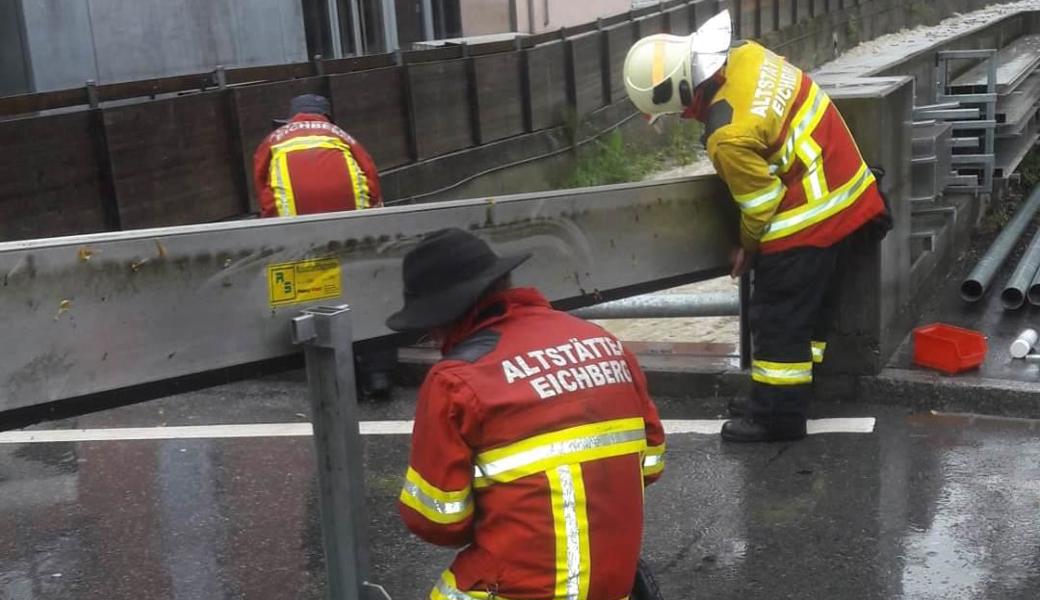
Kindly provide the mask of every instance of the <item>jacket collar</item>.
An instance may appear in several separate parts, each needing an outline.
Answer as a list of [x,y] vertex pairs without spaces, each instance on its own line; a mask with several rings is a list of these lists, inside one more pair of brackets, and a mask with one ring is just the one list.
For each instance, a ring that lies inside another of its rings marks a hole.
[[288,122],[291,123],[306,121],[319,121],[328,123],[331,122],[326,116],[314,113],[299,113],[292,117]]
[[509,318],[517,308],[534,307],[551,308],[550,302],[535,288],[512,288],[489,296],[477,304],[449,330],[442,344],[442,353],[447,354],[456,345],[478,331],[488,328]]

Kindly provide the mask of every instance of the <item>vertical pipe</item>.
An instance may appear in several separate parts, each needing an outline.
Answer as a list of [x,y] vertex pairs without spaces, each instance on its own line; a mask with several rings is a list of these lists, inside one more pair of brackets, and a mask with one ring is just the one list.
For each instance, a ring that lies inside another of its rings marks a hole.
[[[384,52],[391,53],[397,50],[399,46],[398,29],[396,18],[396,10],[394,0],[382,0],[382,16],[384,39]],[[429,30],[432,34],[432,20],[427,21],[428,12],[425,10],[428,6],[430,0],[424,0],[424,34]]]
[[330,35],[332,58],[343,58],[343,49],[341,23],[339,13],[338,0],[327,0],[328,24]]
[[[423,29],[424,39],[427,41],[436,39],[433,17],[433,8],[431,0],[422,0],[421,8],[423,16]],[[384,2],[388,2],[390,0],[384,0]]]
[[365,37],[363,29],[363,18],[359,7],[358,0],[349,0],[349,5],[351,14],[352,28],[353,54],[359,56],[366,54],[366,46]]

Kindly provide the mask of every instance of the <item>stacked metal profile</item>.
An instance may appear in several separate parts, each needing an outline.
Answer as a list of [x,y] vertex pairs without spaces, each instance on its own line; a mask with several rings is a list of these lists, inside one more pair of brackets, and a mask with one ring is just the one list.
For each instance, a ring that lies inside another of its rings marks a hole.
[[1040,35],[1021,36],[1000,50],[957,50],[936,52],[935,104],[915,107],[914,118],[912,181],[912,257],[915,268],[926,253],[936,249],[937,239],[957,214],[954,206],[942,202],[943,196],[950,194],[989,195],[1002,192],[1012,174],[1040,137],[1038,121],[1040,100]]
[[[937,83],[937,102],[956,102],[959,107],[979,110],[978,117],[964,119],[954,124],[953,162],[959,176],[951,185],[973,191],[991,181],[999,190],[1039,138],[1037,115],[1040,103],[1040,35],[1022,36],[999,51],[957,51],[940,53]],[[950,62],[972,58],[983,59],[947,84]]]

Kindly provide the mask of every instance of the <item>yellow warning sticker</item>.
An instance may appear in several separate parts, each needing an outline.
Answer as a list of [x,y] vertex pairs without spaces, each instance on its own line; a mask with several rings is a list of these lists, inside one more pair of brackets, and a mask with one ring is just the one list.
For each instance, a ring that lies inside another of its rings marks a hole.
[[271,308],[337,297],[342,293],[340,263],[335,259],[314,259],[294,262],[268,265],[269,297]]

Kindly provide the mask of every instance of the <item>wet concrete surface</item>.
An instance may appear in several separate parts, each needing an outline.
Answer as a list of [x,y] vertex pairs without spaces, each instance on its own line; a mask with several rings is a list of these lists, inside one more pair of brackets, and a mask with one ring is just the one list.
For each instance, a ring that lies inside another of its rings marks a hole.
[[[1036,384],[1036,392],[1040,395],[1040,363],[1011,358],[1009,347],[1025,328],[1040,328],[1040,308],[1027,303],[1017,310],[1006,310],[1001,303],[1000,296],[1004,286],[1032,235],[1024,235],[1011,257],[994,279],[993,284],[982,300],[971,304],[962,300],[959,293],[961,283],[976,263],[973,252],[961,257],[924,308],[917,320],[917,326],[939,322],[978,331],[987,336],[988,350],[984,362],[979,368],[955,375],[958,380],[992,379]],[[899,348],[890,363],[894,368],[921,369],[913,364],[913,338],[911,333]],[[986,249],[983,245],[974,251],[980,253]]]
[[[657,573],[665,598],[1038,598],[1040,588],[1040,422],[913,414],[906,409],[855,404],[817,406],[818,416],[875,416],[878,420],[875,434],[821,434],[796,443],[740,446],[722,444],[716,437],[690,434],[670,436],[665,477],[648,490],[644,554]],[[324,598],[324,573],[311,439],[297,438],[208,439],[0,445],[0,599]],[[397,518],[395,501],[407,462],[408,436],[365,436],[365,456],[374,580],[385,585],[395,600],[423,599],[453,551],[433,548],[409,535]],[[38,427],[92,428],[306,421],[307,411],[301,374],[296,373],[199,392]],[[726,399],[698,401],[663,398],[658,401],[666,418],[716,417]],[[414,407],[414,390],[404,389],[391,402],[362,404],[363,419],[409,418]]]

